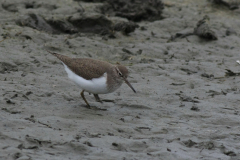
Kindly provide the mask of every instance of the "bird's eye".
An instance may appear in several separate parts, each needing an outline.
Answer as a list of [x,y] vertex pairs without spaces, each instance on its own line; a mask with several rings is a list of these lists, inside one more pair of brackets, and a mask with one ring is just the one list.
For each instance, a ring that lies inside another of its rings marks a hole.
[[118,76],[122,76],[122,73],[121,72],[117,73],[120,75]]

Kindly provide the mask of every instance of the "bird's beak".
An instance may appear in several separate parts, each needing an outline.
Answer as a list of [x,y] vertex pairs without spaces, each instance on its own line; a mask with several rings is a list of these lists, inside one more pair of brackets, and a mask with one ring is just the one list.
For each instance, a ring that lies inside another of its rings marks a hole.
[[136,93],[135,89],[133,88],[131,84],[130,84],[126,78],[123,78],[126,84]]

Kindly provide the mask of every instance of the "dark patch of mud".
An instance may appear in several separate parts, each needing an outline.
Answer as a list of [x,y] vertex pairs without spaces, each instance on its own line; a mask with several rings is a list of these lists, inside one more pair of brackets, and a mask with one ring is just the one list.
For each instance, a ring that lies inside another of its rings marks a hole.
[[164,5],[162,1],[160,0],[74,0],[77,1],[92,2],[96,2],[100,3],[104,2],[104,4],[100,9],[102,13],[108,15],[113,16],[117,16],[125,18],[132,21],[138,22],[143,20],[152,21],[163,19],[162,12],[163,8],[164,10]]

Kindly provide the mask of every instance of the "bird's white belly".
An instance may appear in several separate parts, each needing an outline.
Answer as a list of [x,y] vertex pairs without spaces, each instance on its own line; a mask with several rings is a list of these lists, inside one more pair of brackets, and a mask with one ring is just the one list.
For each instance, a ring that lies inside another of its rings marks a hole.
[[91,80],[87,80],[79,76],[73,72],[63,63],[65,69],[68,75],[69,79],[70,79],[78,85],[82,89],[86,91],[87,92],[95,94],[104,94],[109,93],[107,87],[107,82],[106,84],[107,78],[107,73],[103,73],[105,74],[101,77],[99,78],[94,78]]

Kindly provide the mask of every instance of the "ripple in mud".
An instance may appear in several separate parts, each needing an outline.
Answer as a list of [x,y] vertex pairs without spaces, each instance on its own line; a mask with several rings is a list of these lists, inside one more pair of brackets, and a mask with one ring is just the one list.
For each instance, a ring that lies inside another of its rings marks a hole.
[[190,140],[186,141],[183,142],[186,147],[191,148],[191,147],[198,148],[206,149],[211,150],[215,149],[216,147],[214,143],[214,142],[211,141],[203,142],[198,143],[193,141],[189,139]]
[[137,141],[133,141],[128,144],[123,143],[119,143],[113,142],[112,144],[113,148],[111,149],[124,152],[128,152],[130,151],[138,153],[139,152],[143,152],[149,147],[145,142]]
[[15,71],[13,72],[18,71],[18,69],[16,65],[11,64],[7,62],[0,62],[0,73],[3,74],[7,72],[13,71]]

